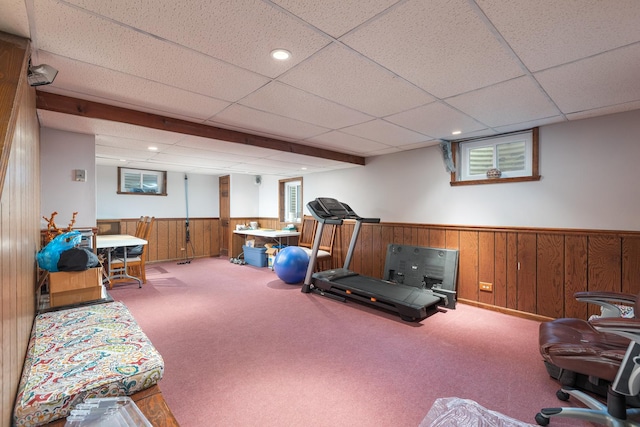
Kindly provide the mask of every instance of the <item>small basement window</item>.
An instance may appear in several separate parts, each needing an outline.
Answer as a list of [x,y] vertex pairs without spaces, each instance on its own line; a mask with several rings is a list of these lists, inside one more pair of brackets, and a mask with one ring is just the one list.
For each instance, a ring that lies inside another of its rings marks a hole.
[[302,217],[302,177],[287,179],[279,181],[279,206],[280,212],[279,219],[281,222],[292,223],[301,223]]
[[456,171],[452,173],[451,185],[463,185],[536,180],[540,179],[538,168],[538,128],[531,129],[531,130],[487,137],[452,142],[452,149],[456,162]]
[[166,171],[161,171],[137,169],[126,168],[118,167],[118,194],[133,194],[156,195],[166,196]]

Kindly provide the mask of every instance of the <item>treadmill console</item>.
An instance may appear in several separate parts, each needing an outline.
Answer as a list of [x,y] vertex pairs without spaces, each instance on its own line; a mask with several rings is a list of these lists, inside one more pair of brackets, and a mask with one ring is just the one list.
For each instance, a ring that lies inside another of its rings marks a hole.
[[321,197],[316,199],[319,205],[324,211],[327,216],[334,217],[340,217],[344,218],[348,216],[349,212],[337,199]]

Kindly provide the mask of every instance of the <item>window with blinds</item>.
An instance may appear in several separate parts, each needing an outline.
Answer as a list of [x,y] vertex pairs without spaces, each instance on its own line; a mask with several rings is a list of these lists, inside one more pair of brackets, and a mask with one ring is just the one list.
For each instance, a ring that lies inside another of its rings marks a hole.
[[285,217],[286,221],[298,222],[301,220],[302,212],[301,187],[301,181],[293,181],[285,184],[286,204],[287,208],[285,213]]
[[282,180],[279,181],[279,193],[280,221],[288,223],[300,223],[303,215],[303,210],[302,181],[302,177],[294,178]]
[[162,195],[166,195],[166,172],[149,170],[121,168],[118,168],[118,194],[139,194]]
[[530,131],[459,142],[458,146],[459,160],[457,167],[458,172],[456,176],[457,181],[464,181],[485,180],[493,178],[507,178],[530,177],[534,175],[534,145],[537,149],[537,144],[534,144],[533,133],[530,129]]

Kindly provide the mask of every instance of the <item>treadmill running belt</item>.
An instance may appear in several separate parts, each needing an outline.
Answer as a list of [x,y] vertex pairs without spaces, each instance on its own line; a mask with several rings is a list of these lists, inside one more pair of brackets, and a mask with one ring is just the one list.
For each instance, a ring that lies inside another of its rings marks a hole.
[[314,275],[315,281],[315,286],[327,292],[331,292],[341,296],[377,305],[399,313],[403,317],[413,320],[425,318],[429,312],[437,311],[437,307],[442,301],[441,297],[434,295],[431,291],[409,286],[388,282],[365,276],[358,275],[344,277],[330,282]]

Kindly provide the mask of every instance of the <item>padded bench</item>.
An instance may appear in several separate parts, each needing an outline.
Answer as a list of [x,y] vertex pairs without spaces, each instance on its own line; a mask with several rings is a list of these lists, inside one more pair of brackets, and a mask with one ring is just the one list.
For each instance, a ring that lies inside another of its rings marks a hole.
[[28,347],[12,420],[16,426],[36,426],[66,417],[75,405],[91,397],[110,397],[130,395],[153,386],[162,378],[164,367],[163,359],[139,326],[125,305],[119,301],[39,314],[35,319]]

